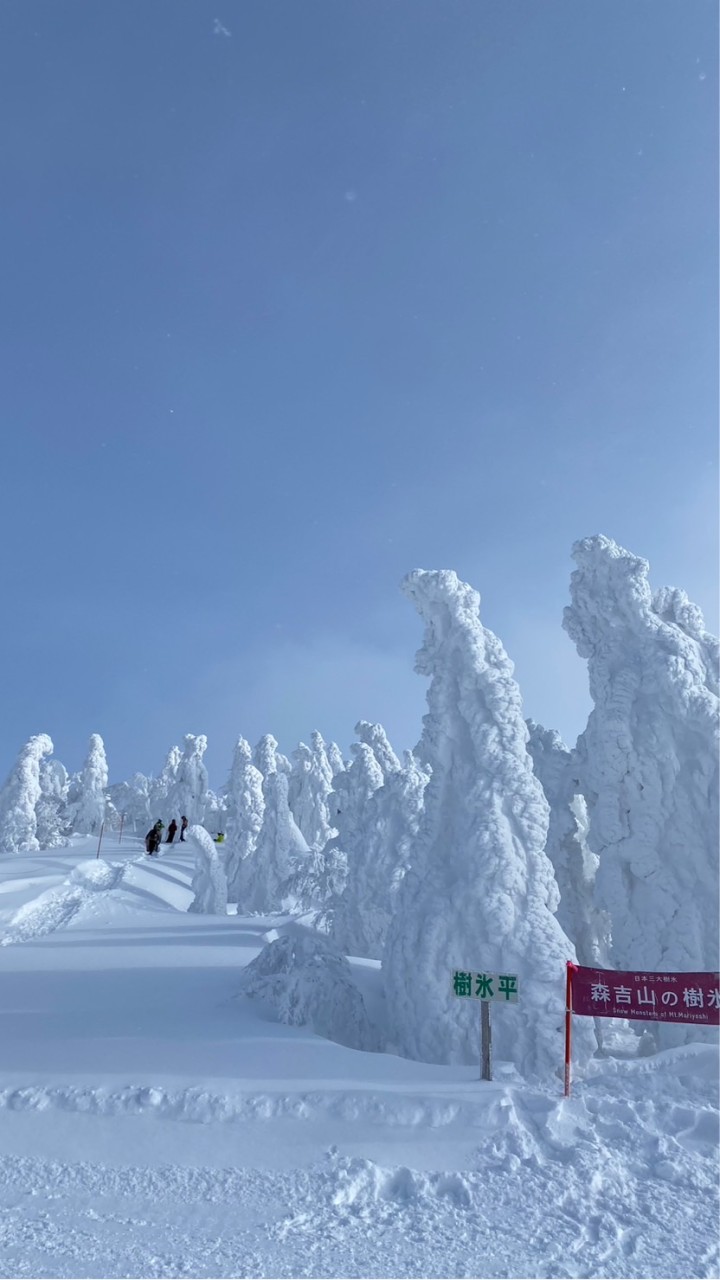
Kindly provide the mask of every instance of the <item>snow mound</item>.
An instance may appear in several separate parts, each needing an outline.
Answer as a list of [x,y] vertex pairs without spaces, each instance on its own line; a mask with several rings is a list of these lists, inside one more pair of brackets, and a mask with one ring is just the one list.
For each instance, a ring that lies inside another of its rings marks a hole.
[[355,984],[350,966],[340,951],[322,936],[283,935],[268,943],[243,972],[241,994],[267,1000],[283,1024],[310,1027],[316,1034],[351,1048],[371,1051],[378,1048],[378,1037],[369,1020],[361,993]]
[[36,898],[20,907],[10,920],[7,933],[0,941],[0,945],[5,946],[26,941],[49,934],[68,926],[82,908],[86,905],[99,893],[107,893],[117,888],[123,880],[127,864],[123,863],[111,864],[99,859],[94,859],[80,864],[74,868],[64,883],[41,894]]

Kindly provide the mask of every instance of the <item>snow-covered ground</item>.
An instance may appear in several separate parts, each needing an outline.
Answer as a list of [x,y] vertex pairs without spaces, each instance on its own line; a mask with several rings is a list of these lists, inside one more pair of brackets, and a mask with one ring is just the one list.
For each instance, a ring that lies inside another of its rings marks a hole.
[[[427,1065],[388,1054],[358,1052],[275,1022],[265,1006],[238,995],[240,969],[262,949],[269,931],[293,928],[287,917],[244,918],[188,914],[193,859],[177,845],[151,861],[133,837],[105,843],[98,861],[95,839],[74,839],[70,848],[3,858],[0,885],[0,1274],[6,1276],[638,1276],[717,1276],[718,1267],[718,1066],[716,1049],[695,1045],[644,1058],[625,1057],[620,1032],[565,1101],[559,1076],[532,1088],[499,1062],[494,1083],[482,1083],[473,1067]],[[377,962],[352,961],[370,1016],[381,1023],[383,1010]]]

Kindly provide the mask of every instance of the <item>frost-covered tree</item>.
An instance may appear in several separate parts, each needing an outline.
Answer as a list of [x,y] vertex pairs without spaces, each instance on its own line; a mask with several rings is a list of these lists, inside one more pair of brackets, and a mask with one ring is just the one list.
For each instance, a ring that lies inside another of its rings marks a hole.
[[330,742],[327,746],[327,756],[333,778],[338,774],[344,772],[347,767],[341,751],[336,742]]
[[557,916],[559,923],[575,946],[579,963],[592,967],[608,967],[609,931],[607,916],[595,905],[595,884],[598,860],[587,845],[588,818],[584,798],[579,792],[577,762],[556,731],[547,729],[528,719],[528,750],[533,761],[534,771],[542,786],[550,809],[550,813],[546,852],[552,863],[560,894]]
[[294,763],[288,786],[288,796],[291,812],[310,849],[322,849],[334,832],[329,817],[328,799],[333,787],[332,771],[328,761],[324,741],[319,733],[313,733],[312,748],[301,742],[293,755]]
[[260,740],[255,748],[254,759],[255,765],[262,774],[264,779],[279,771],[289,775],[291,771],[290,761],[284,755],[278,751],[278,743],[272,734],[266,734]]
[[[559,898],[551,864],[544,851],[549,809],[526,748],[528,736],[513,668],[498,638],[481,624],[479,595],[450,571],[413,571],[402,585],[426,624],[424,644],[417,656],[416,671],[430,678],[419,757],[431,765],[432,774],[425,793],[425,812],[411,867],[400,885],[382,962],[389,1017],[402,1052],[428,1062],[476,1061],[478,1056],[478,1011],[476,1002],[452,996],[452,971],[519,974],[520,1002],[498,1009],[493,1022],[493,1043],[498,1057],[512,1062],[525,1074],[556,1072],[562,1059],[566,962],[575,952],[553,914]],[[576,1019],[576,1060],[582,1060],[596,1045],[592,1026]]]
[[137,771],[130,781],[121,782],[110,787],[108,793],[111,802],[118,815],[123,819],[124,830],[145,832],[156,816],[153,803],[156,781]]
[[167,812],[169,799],[175,788],[177,781],[179,768],[183,753],[179,746],[174,745],[168,753],[159,777],[154,779],[151,786],[149,799],[150,811],[149,817],[155,816],[155,820],[161,814]]
[[187,734],[184,740],[184,749],[165,800],[165,810],[168,818],[186,816],[190,824],[203,822],[208,789],[208,774],[203,759],[207,746],[207,738],[203,735]]
[[91,835],[98,833],[105,818],[107,800],[108,768],[103,739],[97,733],[90,736],[88,752],[82,769],[76,781],[70,819],[72,829],[76,834]]
[[263,788],[265,806],[262,826],[249,870],[246,909],[261,912],[272,912],[281,910],[283,888],[301,860],[308,857],[308,847],[291,814],[288,802],[288,775],[277,771],[265,777]]
[[315,927],[326,933],[333,931],[335,911],[345,889],[348,863],[356,842],[365,828],[368,802],[373,793],[382,785],[383,776],[371,748],[362,743],[352,746],[354,759],[350,767],[334,776],[333,789],[327,797],[329,820],[335,828],[324,846],[312,849],[310,858],[299,864],[298,870],[288,888],[294,892],[298,905],[315,913]]
[[382,725],[361,720],[355,725],[355,732],[360,742],[366,744],[371,748],[385,778],[401,769],[401,764],[390,743],[386,733]]
[[190,826],[187,832],[186,839],[195,858],[195,868],[191,886],[194,896],[188,910],[194,913],[227,915],[227,883],[225,865],[225,846],[216,844],[205,829],[197,823]]
[[67,845],[67,814],[66,810],[69,786],[69,779],[67,771],[60,761],[43,757],[40,762],[39,774],[40,796],[36,805],[36,836],[39,846],[43,849]]
[[43,757],[53,752],[53,742],[47,734],[40,734],[30,738],[21,751],[15,764],[0,793],[0,851],[5,853],[30,852],[38,850],[36,806],[41,797],[40,770]]
[[411,863],[423,812],[424,792],[430,777],[411,752],[405,752],[403,764],[387,773],[384,784],[370,795],[364,810],[362,831],[353,842],[348,858],[347,877],[342,896],[335,909],[332,934],[343,950],[350,954],[381,959],[400,884]]
[[236,745],[231,771],[227,787],[227,872],[229,901],[239,903],[241,908],[245,908],[245,898],[252,891],[253,861],[262,825],[265,808],[262,773],[253,765],[250,744],[240,736]]
[[[663,971],[714,971],[718,964],[718,641],[706,632],[700,610],[678,589],[662,589],[654,597],[649,582],[649,564],[602,535],[576,542],[572,552],[577,566],[571,577],[571,605],[565,610],[564,625],[582,658],[587,659],[593,709],[577,747],[580,785],[588,803],[590,846],[599,859],[596,886],[597,901],[611,919],[613,968]],[[666,1047],[708,1035],[696,1027],[661,1023],[654,1028],[657,1042]]]

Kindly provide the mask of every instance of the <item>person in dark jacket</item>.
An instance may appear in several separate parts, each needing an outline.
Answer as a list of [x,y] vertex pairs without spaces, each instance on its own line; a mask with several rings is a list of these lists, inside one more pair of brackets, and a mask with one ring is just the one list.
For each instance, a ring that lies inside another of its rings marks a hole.
[[181,816],[181,824],[180,841],[184,841],[185,837],[185,833],[188,827],[188,820],[186,816]]
[[162,839],[162,832],[164,825],[161,820],[158,820],[147,834],[145,841],[147,853],[150,855],[156,855]]
[[166,843],[171,844],[173,843],[177,830],[177,824],[175,819],[173,818],[169,824],[167,836]]

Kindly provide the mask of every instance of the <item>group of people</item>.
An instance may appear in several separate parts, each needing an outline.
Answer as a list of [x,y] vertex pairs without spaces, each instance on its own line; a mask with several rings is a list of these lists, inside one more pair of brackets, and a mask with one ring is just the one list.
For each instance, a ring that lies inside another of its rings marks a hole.
[[[159,818],[144,838],[147,853],[152,856],[157,854],[163,838],[164,824]],[[177,821],[173,817],[168,827],[165,843],[173,844],[178,828]],[[186,830],[189,824],[187,817],[181,815],[180,841],[184,842]]]

